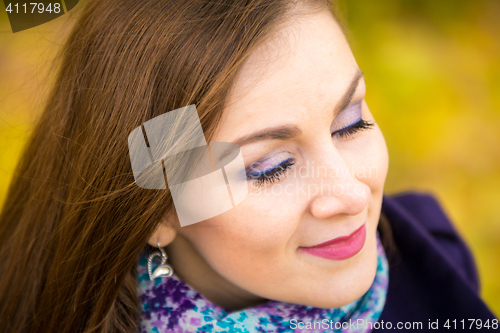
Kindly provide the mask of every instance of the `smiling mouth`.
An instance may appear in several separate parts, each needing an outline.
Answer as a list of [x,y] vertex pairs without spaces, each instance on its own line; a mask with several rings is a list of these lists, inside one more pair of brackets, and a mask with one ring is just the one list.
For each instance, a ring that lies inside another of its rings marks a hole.
[[335,238],[326,242],[310,247],[301,247],[300,250],[312,255],[332,260],[342,260],[350,258],[360,252],[364,245],[366,238],[366,222],[362,226],[349,235]]

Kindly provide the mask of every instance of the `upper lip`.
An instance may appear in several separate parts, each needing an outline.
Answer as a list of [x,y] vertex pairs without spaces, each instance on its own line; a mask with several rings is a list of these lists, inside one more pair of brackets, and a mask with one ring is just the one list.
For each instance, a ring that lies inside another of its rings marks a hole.
[[355,230],[350,234],[346,236],[341,236],[316,245],[310,246],[304,248],[313,248],[324,247],[333,245],[341,243],[351,238],[359,232],[361,228],[366,224],[364,222],[362,225]]

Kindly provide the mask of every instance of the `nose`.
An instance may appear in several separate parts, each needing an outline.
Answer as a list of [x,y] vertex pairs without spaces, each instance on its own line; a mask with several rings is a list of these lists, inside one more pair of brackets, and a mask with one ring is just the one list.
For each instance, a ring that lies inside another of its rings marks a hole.
[[310,211],[313,216],[318,219],[325,219],[338,214],[358,215],[367,207],[370,193],[370,189],[368,185],[356,178],[356,173],[352,170],[353,166],[348,166],[342,157],[336,151],[333,156],[326,161],[322,162],[328,172],[323,176],[316,180],[321,189],[316,196],[313,197],[310,203]]

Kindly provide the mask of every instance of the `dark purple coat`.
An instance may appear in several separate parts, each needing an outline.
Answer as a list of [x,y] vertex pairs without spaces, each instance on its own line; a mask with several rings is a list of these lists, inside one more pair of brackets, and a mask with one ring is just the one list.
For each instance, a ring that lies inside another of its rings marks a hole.
[[[406,193],[395,196],[384,196],[382,210],[390,222],[398,254],[394,255],[388,253],[389,263],[389,287],[385,307],[379,320],[379,325],[391,323],[394,332],[398,322],[422,322],[421,329],[407,330],[422,332],[428,331],[435,332],[455,331],[464,326],[466,331],[500,332],[500,328],[496,330],[492,328],[492,321],[498,320],[478,295],[479,285],[477,270],[471,253],[437,202],[431,195],[419,193]],[[490,328],[477,328],[479,318],[484,324],[488,319]],[[437,329],[429,329],[429,322],[437,322]],[[449,330],[444,326],[449,319]]]

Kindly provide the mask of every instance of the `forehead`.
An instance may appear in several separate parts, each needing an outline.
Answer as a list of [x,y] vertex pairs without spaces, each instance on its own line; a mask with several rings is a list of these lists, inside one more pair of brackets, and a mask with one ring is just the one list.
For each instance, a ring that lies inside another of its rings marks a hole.
[[278,126],[284,123],[299,123],[303,121],[304,116],[310,115],[319,108],[324,109],[327,105],[333,107],[345,91],[358,67],[343,33],[330,12],[324,10],[316,13],[296,17],[291,21],[270,40],[259,47],[249,58],[238,75],[230,96],[214,141],[232,141],[242,133],[248,133],[262,127]]

